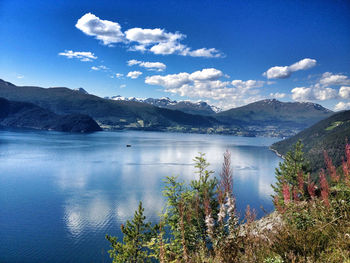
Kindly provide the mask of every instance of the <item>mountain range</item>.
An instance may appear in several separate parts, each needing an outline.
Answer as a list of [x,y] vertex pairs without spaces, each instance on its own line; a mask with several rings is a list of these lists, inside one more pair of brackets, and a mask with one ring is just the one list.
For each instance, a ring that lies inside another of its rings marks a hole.
[[142,102],[135,99],[108,99],[89,94],[83,89],[74,90],[62,87],[46,88],[31,86],[18,86],[0,79],[0,97],[15,101],[30,102],[58,114],[85,114],[90,116],[104,129],[128,129],[208,133],[230,134],[248,136],[273,136],[284,137],[291,136],[315,123],[320,120],[330,116],[334,113],[318,104],[291,102],[281,102],[277,100],[264,100],[252,103],[245,106],[216,113],[214,109],[206,103],[175,102],[168,99],[146,99]]
[[[168,97],[164,97],[159,99],[151,98],[144,99],[140,98],[130,97],[129,98],[118,95],[119,96],[114,96],[109,99],[116,100],[131,101],[135,101],[152,105],[159,107],[164,108],[175,110],[179,110],[186,113],[192,114],[209,115],[213,115],[223,110],[213,105],[210,105],[203,101],[196,102],[186,101],[180,101],[172,100]],[[110,97],[105,97],[108,98]]]

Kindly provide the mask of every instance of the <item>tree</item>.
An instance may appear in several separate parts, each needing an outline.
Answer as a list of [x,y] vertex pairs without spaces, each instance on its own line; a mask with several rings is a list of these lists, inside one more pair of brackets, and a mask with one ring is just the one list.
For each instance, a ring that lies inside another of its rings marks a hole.
[[[275,170],[277,182],[272,187],[275,193],[274,197],[276,196],[279,200],[283,200],[283,186],[293,186],[297,187],[299,182],[298,181],[298,175],[302,174],[303,178],[302,178],[304,182],[306,182],[307,176],[310,171],[309,164],[305,159],[304,154],[302,150],[303,149],[303,145],[300,140],[294,145],[294,149],[286,154],[284,161],[279,163],[279,167]],[[288,191],[291,193],[293,191]]]
[[120,262],[132,263],[151,262],[149,254],[149,249],[145,246],[155,235],[155,231],[153,230],[157,227],[152,228],[150,223],[145,223],[146,217],[143,215],[144,209],[142,206],[142,202],[140,202],[138,208],[135,212],[132,221],[127,220],[126,224],[121,226],[121,230],[123,234],[123,242],[118,242],[116,237],[106,235],[106,239],[111,243],[112,249],[108,251],[112,259],[113,257],[113,263],[122,263]]

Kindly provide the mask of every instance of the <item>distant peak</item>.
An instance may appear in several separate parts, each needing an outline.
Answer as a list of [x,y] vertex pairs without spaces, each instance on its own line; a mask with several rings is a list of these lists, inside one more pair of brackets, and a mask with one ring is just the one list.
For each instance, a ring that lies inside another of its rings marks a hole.
[[81,88],[74,89],[74,91],[80,92],[84,94],[89,94],[86,90],[80,87]]

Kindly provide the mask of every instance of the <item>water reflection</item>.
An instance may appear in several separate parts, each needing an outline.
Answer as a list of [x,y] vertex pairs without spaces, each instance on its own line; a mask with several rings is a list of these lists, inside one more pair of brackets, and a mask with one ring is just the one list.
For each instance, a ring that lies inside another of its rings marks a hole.
[[[180,180],[190,181],[196,178],[193,159],[200,152],[206,153],[207,159],[211,164],[210,169],[220,172],[224,152],[227,148],[231,152],[234,175],[234,189],[237,199],[238,209],[242,211],[248,203],[257,209],[262,205],[267,210],[273,209],[270,198],[271,190],[270,184],[274,181],[274,169],[280,160],[266,147],[275,141],[267,138],[246,138],[226,136],[130,132],[104,132],[86,135],[43,132],[8,132],[0,131],[0,138],[4,143],[0,144],[0,206],[15,211],[0,217],[1,233],[0,254],[5,255],[5,259],[13,259],[13,255],[21,255],[24,260],[33,261],[29,256],[35,254],[37,261],[56,261],[51,255],[60,258],[59,253],[75,262],[100,261],[100,250],[109,248],[103,236],[107,233],[120,235],[119,227],[121,223],[132,218],[140,199],[143,203],[147,218],[153,222],[158,221],[158,214],[162,211],[164,204],[162,193],[165,176],[178,175]],[[25,248],[33,253],[26,253],[18,246],[8,247],[20,238],[30,240],[32,234],[42,231],[43,225],[48,225],[45,230],[46,235],[37,237],[36,241]],[[27,212],[38,213],[45,208],[45,216],[35,218]],[[29,200],[25,205],[23,210],[23,200]],[[130,149],[124,146],[131,143]]]

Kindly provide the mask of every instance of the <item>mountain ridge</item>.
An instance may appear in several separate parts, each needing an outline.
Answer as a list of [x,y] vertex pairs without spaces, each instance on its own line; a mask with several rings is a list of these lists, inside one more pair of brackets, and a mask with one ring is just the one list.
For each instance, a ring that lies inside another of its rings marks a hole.
[[206,102],[202,101],[194,102],[186,100],[181,101],[173,100],[167,97],[157,98],[147,98],[125,97],[118,95],[117,96],[105,97],[105,98],[114,100],[131,101],[135,101],[152,105],[159,107],[164,108],[175,110],[179,110],[189,114],[212,115],[223,110],[213,105],[210,105]]
[[30,86],[18,86],[0,79],[0,96],[10,100],[30,102],[59,114],[72,114],[79,113],[88,115],[98,122],[103,129],[130,129],[183,132],[227,134],[247,136],[289,137],[330,115],[334,113],[318,104],[290,102],[282,102],[275,100],[263,100],[240,107],[212,114],[191,114],[178,109],[170,109],[136,101],[116,100],[101,98],[94,95],[63,87],[45,88]]

